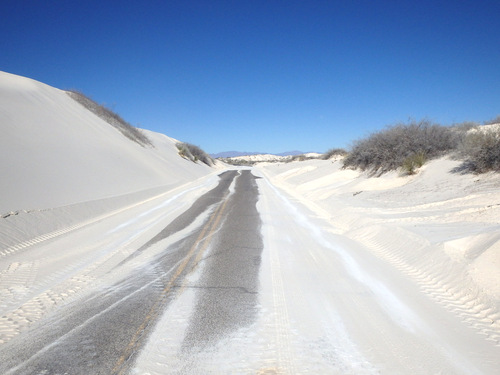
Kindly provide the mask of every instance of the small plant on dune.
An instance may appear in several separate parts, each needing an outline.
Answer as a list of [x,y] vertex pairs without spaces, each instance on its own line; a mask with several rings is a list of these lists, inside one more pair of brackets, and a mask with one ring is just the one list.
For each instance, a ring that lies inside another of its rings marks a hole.
[[101,104],[99,104],[81,92],[74,90],[65,91],[72,99],[76,101],[106,122],[114,127],[122,133],[126,137],[142,146],[152,146],[150,139],[139,129],[131,125],[120,116],[108,108]]
[[300,161],[304,161],[310,159],[312,159],[307,157],[303,154],[298,154],[300,155],[294,155],[287,159],[286,162]]
[[411,175],[415,174],[416,170],[424,165],[427,160],[426,156],[424,152],[420,151],[407,157],[403,162],[401,169],[402,169],[404,175]]
[[213,159],[199,147],[188,143],[180,142],[175,145],[179,151],[179,155],[184,158],[185,158],[194,162],[200,161],[209,166],[213,166]]
[[184,158],[192,160],[192,156],[187,148],[184,143],[177,143],[176,146],[179,152],[179,155]]
[[327,160],[333,157],[340,156],[344,157],[343,156],[347,155],[347,151],[345,149],[339,148],[334,148],[329,150],[321,156],[322,161],[323,160]]

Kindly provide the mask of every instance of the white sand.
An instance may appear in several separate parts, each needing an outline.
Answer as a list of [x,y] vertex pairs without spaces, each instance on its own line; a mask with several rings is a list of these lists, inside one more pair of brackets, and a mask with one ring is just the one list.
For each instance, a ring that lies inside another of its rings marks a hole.
[[55,207],[129,193],[164,185],[178,186],[210,172],[209,168],[201,164],[195,164],[177,157],[176,141],[161,134],[146,132],[155,144],[154,148],[142,147],[126,138],[121,133],[70,98],[65,92],[35,81],[6,73],[0,72],[0,121],[2,128],[2,135],[0,139],[1,174],[0,187],[0,213],[24,209],[38,209]]
[[[227,357],[239,358],[242,369],[256,364],[264,369],[279,357],[292,369],[314,363],[311,373],[325,373],[335,358],[339,373],[380,373],[369,361],[371,349],[380,347],[378,358],[391,374],[408,365],[416,371],[421,365],[420,358],[431,358],[428,369],[439,367],[441,357],[450,357],[462,373],[469,373],[461,355],[475,349],[474,360],[479,362],[483,347],[492,352],[500,346],[500,174],[472,175],[451,172],[461,163],[445,158],[428,163],[414,176],[401,177],[394,171],[376,179],[358,171],[341,169],[341,160],[323,160],[258,165],[253,172],[266,178],[258,180],[262,195],[258,205],[262,216],[265,251],[261,272],[263,311],[255,326],[236,334],[238,339],[200,359],[200,367],[215,358],[213,373],[234,373],[234,361],[226,361]],[[117,264],[189,207],[193,200],[216,184],[218,170],[180,158],[173,138],[147,131],[155,148],[141,147],[69,98],[66,93],[35,81],[0,72],[0,157],[0,344],[8,341],[64,303],[121,279],[146,257],[153,256],[158,249],[138,257],[133,265],[111,272]],[[186,320],[194,295],[188,294],[171,308],[176,319]],[[341,294],[346,277],[364,285],[377,303],[369,303],[357,289]],[[161,374],[163,370],[145,351],[145,367]],[[160,347],[153,334],[151,343],[159,352],[178,345],[178,340]],[[172,330],[171,320],[160,322],[157,336]],[[462,322],[471,328],[478,338],[460,330]],[[358,323],[371,317],[372,332]],[[425,332],[425,340],[421,341],[413,332]],[[443,344],[456,341],[455,349],[450,350]],[[440,339],[437,334],[442,324],[445,335]],[[299,209],[303,205],[315,215]],[[337,278],[337,284],[331,282],[331,274]],[[184,327],[175,319],[178,331]],[[443,306],[446,315],[434,306]],[[492,350],[483,343],[493,342]]]
[[[0,140],[0,291],[0,343],[8,340],[44,316],[57,306],[84,292],[88,293],[96,285],[105,285],[108,281],[100,279],[102,272],[126,255],[128,245],[137,241],[140,234],[152,231],[185,210],[197,195],[206,191],[217,182],[220,164],[213,168],[181,158],[175,145],[177,141],[162,134],[145,131],[155,147],[143,147],[132,141],[69,97],[65,92],[36,81],[0,71],[0,122],[2,133]],[[118,232],[123,234],[118,242]],[[115,277],[124,277],[122,272]],[[137,224],[138,216],[143,220]]]
[[125,137],[117,130],[74,101],[63,91],[30,79],[0,72],[0,121],[2,133],[0,140],[0,210],[1,249],[45,233],[78,223],[105,212],[119,208],[175,188],[216,171],[201,163],[194,163],[180,157],[174,143],[178,141],[161,134],[145,131],[155,147],[143,147]]
[[[187,353],[182,350],[185,331],[191,323],[196,296],[195,291],[186,291],[167,308],[136,362],[133,374],[187,373],[192,374],[490,374],[497,374],[500,344],[498,304],[470,276],[464,262],[455,263],[437,243],[457,233],[455,225],[444,226],[438,222],[439,212],[433,212],[433,218],[417,207],[428,205],[429,197],[423,196],[419,203],[399,202],[395,193],[414,184],[423,189],[433,167],[441,168],[449,163],[442,160],[428,166],[425,176],[400,179],[395,175],[388,175],[381,179],[371,179],[357,172],[340,170],[332,162],[314,161],[262,166],[253,169],[252,173],[262,178],[258,179],[260,198],[257,205],[262,221],[263,250],[260,277],[258,316],[252,324],[229,333],[219,341]],[[431,210],[445,198],[439,197],[431,203]],[[435,175],[430,187],[439,180]],[[413,227],[418,218],[420,225]]]
[[469,315],[478,315],[486,322],[500,328],[500,175],[495,173],[480,175],[454,173],[453,169],[460,165],[459,161],[444,158],[427,163],[415,176],[400,177],[395,171],[378,178],[357,171],[341,169],[341,161],[327,161],[313,160],[279,165],[275,164],[261,165],[257,168],[275,184],[330,222],[336,228],[337,233],[356,241],[412,279],[427,293],[450,309],[456,308],[452,301],[464,307],[463,315],[465,320]]

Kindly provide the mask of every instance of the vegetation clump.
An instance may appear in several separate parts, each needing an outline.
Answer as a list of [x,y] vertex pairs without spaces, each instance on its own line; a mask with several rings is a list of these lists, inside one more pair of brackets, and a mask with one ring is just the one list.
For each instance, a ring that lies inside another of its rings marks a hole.
[[352,149],[344,159],[344,167],[356,168],[369,171],[374,174],[382,174],[391,170],[402,168],[408,172],[414,173],[416,167],[427,160],[434,158],[456,149],[459,139],[458,133],[451,128],[435,124],[427,120],[417,122],[413,121],[407,124],[399,124],[391,126],[364,139],[356,141]]
[[424,165],[427,160],[426,154],[422,152],[418,152],[409,156],[404,160],[401,168],[404,174],[408,175],[412,175],[416,173],[416,170]]
[[103,105],[99,104],[79,91],[74,90],[70,90],[66,92],[70,97],[79,103],[106,122],[114,127],[122,133],[126,137],[142,146],[152,146],[152,142],[150,140],[141,130],[131,125],[120,116],[108,108]]
[[492,126],[480,127],[468,131],[462,142],[460,150],[461,155],[466,159],[463,169],[476,173],[482,173],[490,171],[500,172],[500,125],[490,125]]
[[200,161],[209,166],[212,166],[214,163],[212,158],[204,151],[199,147],[189,143],[180,142],[175,145],[179,151],[179,155],[185,158],[194,162]]
[[284,161],[288,163],[291,162],[299,161],[304,161],[308,160],[313,159],[313,157],[309,157],[303,154],[298,154],[300,155],[293,155]]
[[258,162],[251,160],[242,159],[232,158],[220,158],[218,159],[227,164],[237,166],[252,166],[256,164]]
[[339,148],[334,148],[329,150],[321,156],[322,161],[323,160],[327,160],[337,156],[345,157],[348,153],[345,149]]
[[499,115],[494,118],[485,122],[484,124],[487,125],[500,124],[500,115]]

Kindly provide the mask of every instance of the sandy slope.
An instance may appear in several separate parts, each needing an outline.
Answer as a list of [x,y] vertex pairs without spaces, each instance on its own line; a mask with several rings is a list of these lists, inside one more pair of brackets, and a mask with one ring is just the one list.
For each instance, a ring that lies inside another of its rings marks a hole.
[[0,246],[4,249],[9,246],[45,233],[80,223],[91,218],[175,188],[214,172],[212,168],[183,159],[179,156],[175,146],[176,140],[161,134],[145,131],[155,147],[143,147],[125,137],[118,131],[73,100],[63,91],[30,79],[0,72],[0,122],[2,133],[0,140],[0,213],[2,217],[0,221]]
[[[193,330],[204,331],[195,317],[203,293],[215,294],[212,283],[204,291],[204,273],[209,271],[209,263],[225,254],[218,246],[211,246],[196,272],[191,274],[186,284],[197,288],[188,288],[166,309],[135,364],[132,374],[418,374],[497,374],[500,349],[498,325],[485,318],[495,318],[492,301],[479,304],[475,295],[473,308],[451,294],[445,300],[431,281],[425,285],[416,273],[408,273],[363,239],[372,235],[372,228],[366,224],[367,232],[358,236],[338,227],[330,217],[337,211],[327,208],[327,215],[320,209],[311,210],[303,205],[312,202],[297,192],[298,185],[287,185],[268,169],[280,170],[291,179],[308,181],[304,174],[317,172],[317,179],[327,179],[331,164],[311,164],[297,163],[251,170],[256,177],[260,196],[257,205],[260,218],[263,247],[259,263],[260,273],[256,304],[246,304],[247,310],[257,309],[254,319],[236,329],[229,329],[208,345],[186,345],[185,339]],[[230,316],[231,309],[217,304],[219,313],[213,313],[202,324],[210,326],[222,316]],[[412,251],[417,237],[409,236],[398,239],[404,250]],[[245,276],[241,262],[236,264],[240,287]],[[232,252],[247,252],[249,248],[233,246]],[[439,264],[441,274],[449,271],[447,263]],[[347,208],[345,217],[358,212],[359,206],[352,211]],[[228,276],[218,268],[221,281]],[[380,230],[380,234],[390,235],[388,228]],[[205,304],[206,309],[213,312],[213,304]],[[221,223],[236,221],[236,217],[228,218]],[[388,240],[387,251],[395,250]],[[364,182],[365,189],[370,185],[368,180]],[[464,275],[455,269],[455,275]]]
[[[88,292],[96,270],[114,256],[121,255],[125,246],[189,205],[195,195],[211,186],[217,179],[218,167],[212,168],[180,158],[175,146],[176,140],[161,134],[145,131],[155,147],[143,147],[125,137],[121,133],[70,98],[65,92],[36,81],[0,71],[0,124],[2,132],[0,139],[0,289],[0,342],[5,342],[43,317],[56,306],[63,304],[83,291]],[[123,244],[118,244],[115,236],[119,229],[125,233]],[[130,228],[138,219],[142,220],[140,225]],[[105,223],[110,223],[110,230]]]
[[358,171],[341,169],[341,161],[311,161],[262,165],[258,167],[272,182],[306,205],[320,216],[332,223],[338,233],[361,244],[378,257],[395,267],[435,300],[467,321],[472,319],[477,328],[493,340],[500,340],[500,178],[498,174],[473,175],[452,172],[461,162],[443,158],[429,163],[415,176],[400,177],[395,171],[376,179]]
[[74,101],[64,92],[36,81],[6,73],[0,71],[0,119],[2,134],[0,141],[1,173],[3,177],[0,181],[0,213],[24,209],[36,209],[54,207],[128,193],[164,185],[176,186],[206,174],[209,169],[205,166],[191,163],[178,157],[174,140],[163,135],[147,132],[155,144],[154,148],[142,147],[126,138],[122,134]]

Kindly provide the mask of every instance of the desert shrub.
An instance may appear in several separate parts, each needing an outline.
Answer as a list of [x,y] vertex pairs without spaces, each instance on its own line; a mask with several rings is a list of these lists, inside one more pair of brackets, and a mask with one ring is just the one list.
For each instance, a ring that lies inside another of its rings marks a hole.
[[79,91],[74,90],[70,90],[66,92],[70,97],[79,103],[122,133],[126,137],[142,146],[152,146],[150,139],[139,129],[126,122],[122,117],[103,105],[99,104]]
[[220,158],[220,160],[228,164],[236,166],[251,166],[257,163],[256,161],[242,159],[230,158]]
[[339,148],[334,148],[329,150],[321,156],[321,159],[326,160],[327,160],[335,156],[343,156],[347,155],[347,151],[345,149]]
[[[456,139],[457,143],[457,147],[459,150],[462,144],[463,144],[468,133],[470,131],[479,127],[480,125],[479,123],[470,121],[465,121],[467,122],[457,123],[459,124],[454,124],[449,128],[454,132]],[[459,156],[460,158],[460,155],[456,155],[454,156]]]
[[468,132],[461,146],[461,154],[466,160],[464,164],[465,169],[477,173],[483,173],[489,171],[495,171],[500,172],[500,127],[494,127],[489,129],[483,129],[479,128]]
[[481,125],[477,122],[471,121],[467,121],[460,123],[456,123],[451,126],[452,129],[458,132],[463,132],[465,133],[472,129],[476,128]]
[[189,150],[184,143],[177,143],[176,146],[179,152],[179,155],[184,158],[192,160],[194,159]]
[[404,160],[401,168],[404,174],[411,175],[415,174],[416,169],[417,169],[423,166],[427,160],[425,153],[421,152],[416,153],[409,156],[405,159]]
[[308,160],[317,159],[317,157],[313,156],[308,156],[304,154],[300,154],[298,155],[293,155],[281,160],[277,160],[277,162],[283,162],[287,163],[297,161],[304,161]]
[[285,161],[287,162],[302,161],[306,161],[304,160],[311,159],[302,154],[298,154],[300,155],[293,155]]
[[500,124],[500,115],[499,115],[494,118],[490,120],[484,122],[486,123],[484,123],[485,125]]
[[406,159],[419,154],[424,155],[426,159],[430,159],[451,151],[457,147],[458,141],[457,133],[450,128],[434,124],[427,120],[423,120],[418,122],[412,121],[408,124],[399,124],[391,126],[364,139],[359,140],[354,143],[352,149],[344,159],[344,167],[357,168],[380,174],[402,167]]
[[179,149],[179,154],[183,157],[194,162],[200,161],[204,163],[209,166],[213,166],[213,159],[198,146],[188,143],[180,142],[175,145]]

